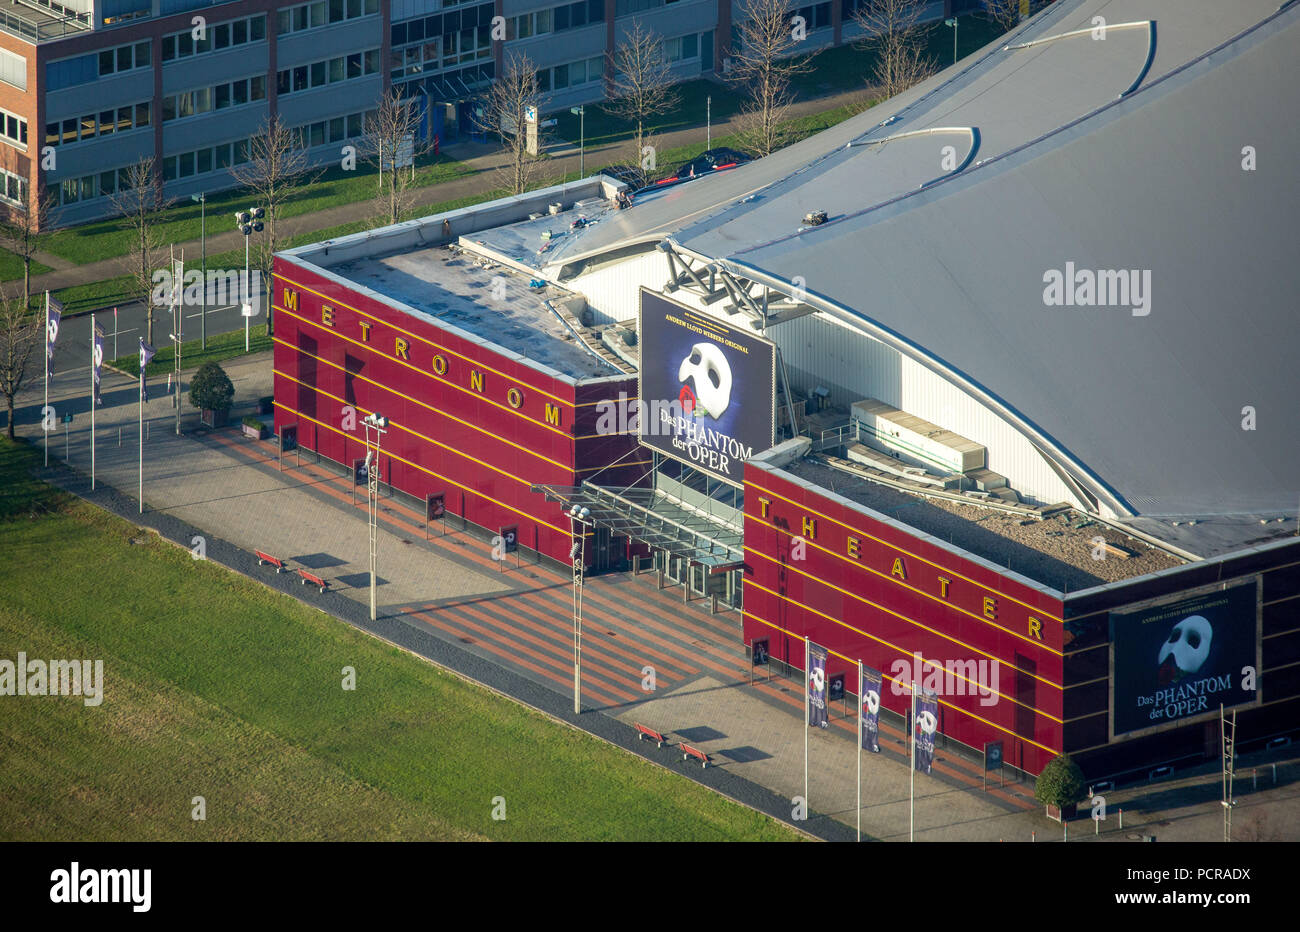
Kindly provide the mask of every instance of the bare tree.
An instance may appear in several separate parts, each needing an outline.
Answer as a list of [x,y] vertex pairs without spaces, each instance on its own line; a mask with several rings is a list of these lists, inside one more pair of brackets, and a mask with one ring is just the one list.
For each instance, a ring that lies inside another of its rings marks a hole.
[[[289,129],[277,115],[265,119],[259,130],[248,142],[248,161],[231,167],[230,173],[233,180],[246,189],[264,210],[264,235],[254,248],[255,264],[268,288],[274,257],[282,239],[277,231],[277,216],[300,186],[311,182],[308,176],[309,158],[301,137],[302,129]],[[268,303],[267,334],[273,333],[272,312]]]
[[[541,96],[537,69],[527,55],[511,53],[505,64],[501,77],[493,83],[475,120],[480,130],[498,135],[508,155],[508,160],[501,170],[505,186],[515,195],[527,190],[539,166],[540,157],[528,152],[527,119],[529,110],[539,108]],[[542,144],[538,138],[538,152]]]
[[52,199],[29,182],[22,185],[22,205],[11,209],[9,215],[0,226],[4,234],[23,263],[23,294],[25,305],[31,301],[31,263],[49,223],[49,216]]
[[131,293],[143,302],[147,315],[147,342],[154,346],[152,297],[154,286],[152,275],[155,267],[162,262],[160,233],[157,228],[166,205],[161,181],[153,157],[142,158],[126,169],[125,184],[119,183],[117,191],[109,197],[115,211],[122,217],[131,233],[132,247],[125,260],[127,271],[131,279]]
[[413,207],[412,188],[416,158],[428,148],[418,139],[419,115],[412,98],[403,98],[395,88],[383,94],[377,108],[365,118],[364,152],[366,159],[377,168],[379,193],[376,197],[388,225],[399,222]]
[[989,19],[996,24],[1005,32],[1010,30],[1020,23],[1021,5],[1021,0],[985,0],[986,12]]
[[11,440],[15,438],[15,400],[26,380],[27,370],[35,349],[43,334],[43,320],[41,316],[31,312],[26,303],[21,303],[14,299],[1,299],[0,304],[0,392],[6,397],[8,416],[8,435]]
[[680,95],[675,87],[662,39],[655,33],[643,27],[639,20],[625,34],[623,40],[608,57],[614,76],[609,101],[605,106],[606,112],[635,124],[633,140],[636,155],[634,160],[641,183],[650,181],[646,169],[647,121],[675,109],[680,103]]
[[792,54],[799,42],[791,22],[793,11],[789,0],[748,0],[744,8],[744,18],[737,29],[738,45],[732,50],[727,78],[747,96],[747,103],[742,107],[738,122],[743,144],[763,157],[780,147],[782,140],[782,125],[794,96],[790,86],[793,76],[811,71],[811,58],[794,58]]
[[925,35],[918,22],[927,4],[922,0],[872,0],[861,4],[853,17],[866,34],[860,42],[876,54],[873,76],[885,98],[893,97],[937,71],[935,60],[925,54]]

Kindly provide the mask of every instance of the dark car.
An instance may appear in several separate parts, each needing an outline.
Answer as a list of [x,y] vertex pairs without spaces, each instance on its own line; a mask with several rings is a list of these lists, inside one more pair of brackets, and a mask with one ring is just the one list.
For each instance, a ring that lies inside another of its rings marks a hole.
[[681,167],[676,174],[676,179],[681,180],[706,174],[715,171],[729,169],[752,160],[750,156],[733,149],[723,147],[708,150]]

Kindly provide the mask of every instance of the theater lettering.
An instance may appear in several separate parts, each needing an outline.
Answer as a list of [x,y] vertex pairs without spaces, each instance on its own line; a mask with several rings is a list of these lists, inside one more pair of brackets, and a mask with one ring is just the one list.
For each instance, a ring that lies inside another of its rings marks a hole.
[[[524,411],[528,396],[524,388],[477,365],[465,362],[461,358],[446,352],[434,352],[426,359],[421,359],[417,346],[407,336],[393,335],[390,344],[382,344],[379,339],[372,339],[373,321],[357,319],[350,323],[356,328],[350,335],[360,342],[388,352],[395,360],[417,365],[423,363],[434,376],[458,384],[476,393],[490,398],[495,396],[514,410]],[[320,324],[336,332],[343,332],[349,328],[341,324],[339,313],[334,306],[322,302],[320,309]],[[558,404],[543,400],[541,413],[545,423],[553,427],[560,428],[564,427],[562,409]],[[297,311],[299,307],[299,296],[296,290],[284,286],[282,293],[282,305],[286,310]]]
[[[934,596],[944,602],[993,622],[1002,622],[999,594],[947,572],[889,547],[881,542],[879,556],[868,555],[868,546],[862,538],[851,533],[844,533],[842,545],[835,546],[833,541],[819,540],[820,520],[814,515],[802,515],[797,523],[772,514],[772,499],[760,496],[758,500],[761,518],[795,534],[795,528],[807,546],[816,546],[833,553],[839,553],[856,563],[873,568],[894,581]],[[1043,643],[1043,620],[1030,612],[1025,616],[1023,629],[1027,638]],[[915,563],[932,571],[912,578]]]

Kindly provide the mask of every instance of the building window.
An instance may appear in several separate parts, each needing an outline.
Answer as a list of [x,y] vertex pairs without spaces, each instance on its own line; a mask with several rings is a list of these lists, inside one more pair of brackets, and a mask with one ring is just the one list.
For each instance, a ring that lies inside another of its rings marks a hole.
[[238,80],[209,88],[203,88],[163,97],[163,121],[167,122],[208,112],[214,109],[223,109],[265,99],[266,92],[265,75],[255,75],[250,78]]
[[[116,132],[121,132],[149,126],[151,105],[148,101],[111,110],[107,110],[85,115],[78,119],[72,118],[46,124],[45,144],[53,146],[65,145]],[[26,124],[20,122],[17,128],[19,139],[26,140]],[[8,130],[8,120],[6,114],[4,129]],[[165,107],[169,99],[164,99]]]
[[27,182],[25,178],[5,170],[0,170],[0,175],[3,175],[4,183],[3,192],[0,196],[1,199],[11,204],[26,209]]
[[25,57],[0,48],[0,80],[24,91],[27,89],[27,62]]
[[15,115],[4,111],[0,111],[0,134],[8,143],[25,148],[27,143],[27,121]]
[[254,42],[266,40],[266,14],[252,16],[208,26],[201,40],[194,40],[191,29],[162,37],[162,60],[166,62]]

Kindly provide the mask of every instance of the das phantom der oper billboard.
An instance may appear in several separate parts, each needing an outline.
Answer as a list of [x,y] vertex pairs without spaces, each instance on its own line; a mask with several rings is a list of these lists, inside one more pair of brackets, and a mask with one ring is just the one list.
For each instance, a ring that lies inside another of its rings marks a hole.
[[639,337],[641,360],[639,375],[640,412],[638,436],[642,444],[740,487],[743,483],[743,461],[772,447],[775,436],[775,345],[750,331],[691,309],[644,288],[640,292]]
[[1111,698],[1111,737],[1143,733],[1218,715],[1221,703],[1225,709],[1259,702],[1260,609],[1257,578],[1229,586],[1142,605],[1110,613],[1112,693]]

